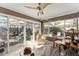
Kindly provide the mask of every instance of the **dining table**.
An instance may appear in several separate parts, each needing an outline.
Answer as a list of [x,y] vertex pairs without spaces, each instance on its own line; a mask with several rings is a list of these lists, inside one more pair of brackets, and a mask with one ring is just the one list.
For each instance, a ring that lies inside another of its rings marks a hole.
[[[70,55],[73,53],[74,55],[79,55],[78,52],[79,51],[79,44],[75,45],[73,43],[71,40],[65,40],[64,38],[61,42],[60,40],[55,41],[56,44],[57,44],[58,47],[59,47],[59,55],[61,55],[61,52],[62,50],[61,50],[61,46],[66,46],[68,48],[66,49],[67,51],[66,51],[66,56],[68,53]],[[75,52],[73,52],[74,50]],[[70,51],[71,51],[71,54]],[[72,50],[72,51],[71,50]],[[75,54],[74,54],[75,53]]]

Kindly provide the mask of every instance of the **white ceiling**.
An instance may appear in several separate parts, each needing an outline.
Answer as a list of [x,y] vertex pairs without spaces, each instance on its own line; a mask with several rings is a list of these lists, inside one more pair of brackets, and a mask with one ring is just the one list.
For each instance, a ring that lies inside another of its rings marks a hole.
[[31,3],[0,3],[0,7],[4,7],[11,10],[24,14],[35,18],[40,19],[40,18],[44,20],[48,20],[47,19],[55,17],[64,15],[74,13],[79,11],[79,3],[53,3],[47,6],[43,11],[44,11],[44,15],[42,17],[38,16],[37,15],[38,10],[26,8],[23,6],[28,6],[26,5],[33,7],[37,7],[38,5],[39,4]]

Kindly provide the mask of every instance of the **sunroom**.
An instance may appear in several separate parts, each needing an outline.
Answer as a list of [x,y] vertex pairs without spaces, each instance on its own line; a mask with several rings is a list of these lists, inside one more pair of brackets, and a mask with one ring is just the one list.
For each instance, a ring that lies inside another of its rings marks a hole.
[[3,56],[24,56],[24,50],[25,48],[29,48],[30,46],[31,50],[31,53],[34,53],[35,56],[78,56],[79,54],[79,3],[7,3],[3,4],[5,3],[0,3],[0,55]]

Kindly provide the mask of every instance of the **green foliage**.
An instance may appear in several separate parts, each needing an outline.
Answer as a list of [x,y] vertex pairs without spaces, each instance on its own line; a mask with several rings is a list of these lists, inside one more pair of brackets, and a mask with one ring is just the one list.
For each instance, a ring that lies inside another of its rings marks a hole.
[[50,32],[54,32],[52,33],[57,34],[57,32],[62,32],[62,30],[58,27],[50,27]]
[[31,40],[31,36],[33,33],[32,34],[32,29],[28,28],[27,30],[26,28],[26,38],[27,40]]

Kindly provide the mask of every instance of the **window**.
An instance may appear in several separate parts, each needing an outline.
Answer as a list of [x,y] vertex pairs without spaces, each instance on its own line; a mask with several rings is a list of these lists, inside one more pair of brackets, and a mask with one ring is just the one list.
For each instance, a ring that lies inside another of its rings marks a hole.
[[10,53],[19,49],[22,47],[23,47],[24,36],[23,35],[23,30],[24,28],[23,21],[18,20],[20,21],[16,20],[18,19],[9,18],[9,51]]
[[58,31],[59,31],[59,28],[62,32],[64,29],[64,20],[59,20],[61,21],[57,21],[49,22],[45,24],[44,25],[44,34],[49,34],[47,35],[51,36],[54,30],[52,32],[52,29],[56,29],[55,32]]
[[40,28],[40,24],[38,23],[34,23],[34,26],[36,30],[39,30]]
[[72,28],[77,29],[77,19],[68,19],[70,20],[65,20],[65,31],[66,31]]
[[31,22],[27,22],[26,25],[26,40],[29,41],[33,38],[33,27]]
[[49,28],[51,24],[47,23],[45,23],[44,26],[44,33],[45,35],[49,35],[49,31],[50,33]]
[[79,30],[79,25],[78,27],[79,21],[78,23],[79,19],[78,21],[77,18],[72,18],[74,19],[61,20],[54,21],[52,22],[48,22],[44,24],[44,34],[52,34],[52,30],[51,32],[52,27],[56,27],[60,28],[63,32],[64,35],[64,31],[65,32],[71,28],[73,28],[77,30],[78,28]]
[[4,53],[5,55],[8,51],[8,47],[7,49],[8,46],[7,43],[8,45],[7,38],[7,17],[0,16],[0,54]]
[[[32,21],[26,21],[26,28],[24,24],[24,21],[22,21],[21,19],[18,19],[18,18],[10,18],[10,17],[8,18],[3,16],[0,16],[0,55],[3,55],[4,54],[4,55],[10,53],[14,52],[14,51],[18,51],[18,49],[20,49],[23,48],[25,43],[28,43],[26,41],[29,41],[29,42],[33,40],[35,36],[34,34],[36,33],[33,31],[33,29],[40,29],[40,24],[35,22],[32,22]],[[30,45],[28,44],[30,46],[31,45],[32,46],[35,43],[31,42],[31,44]],[[26,36],[26,41],[24,39],[25,37],[24,36]],[[24,31],[26,31],[26,35],[25,35]],[[27,29],[25,30],[25,29]],[[32,44],[33,43],[33,44]]]

